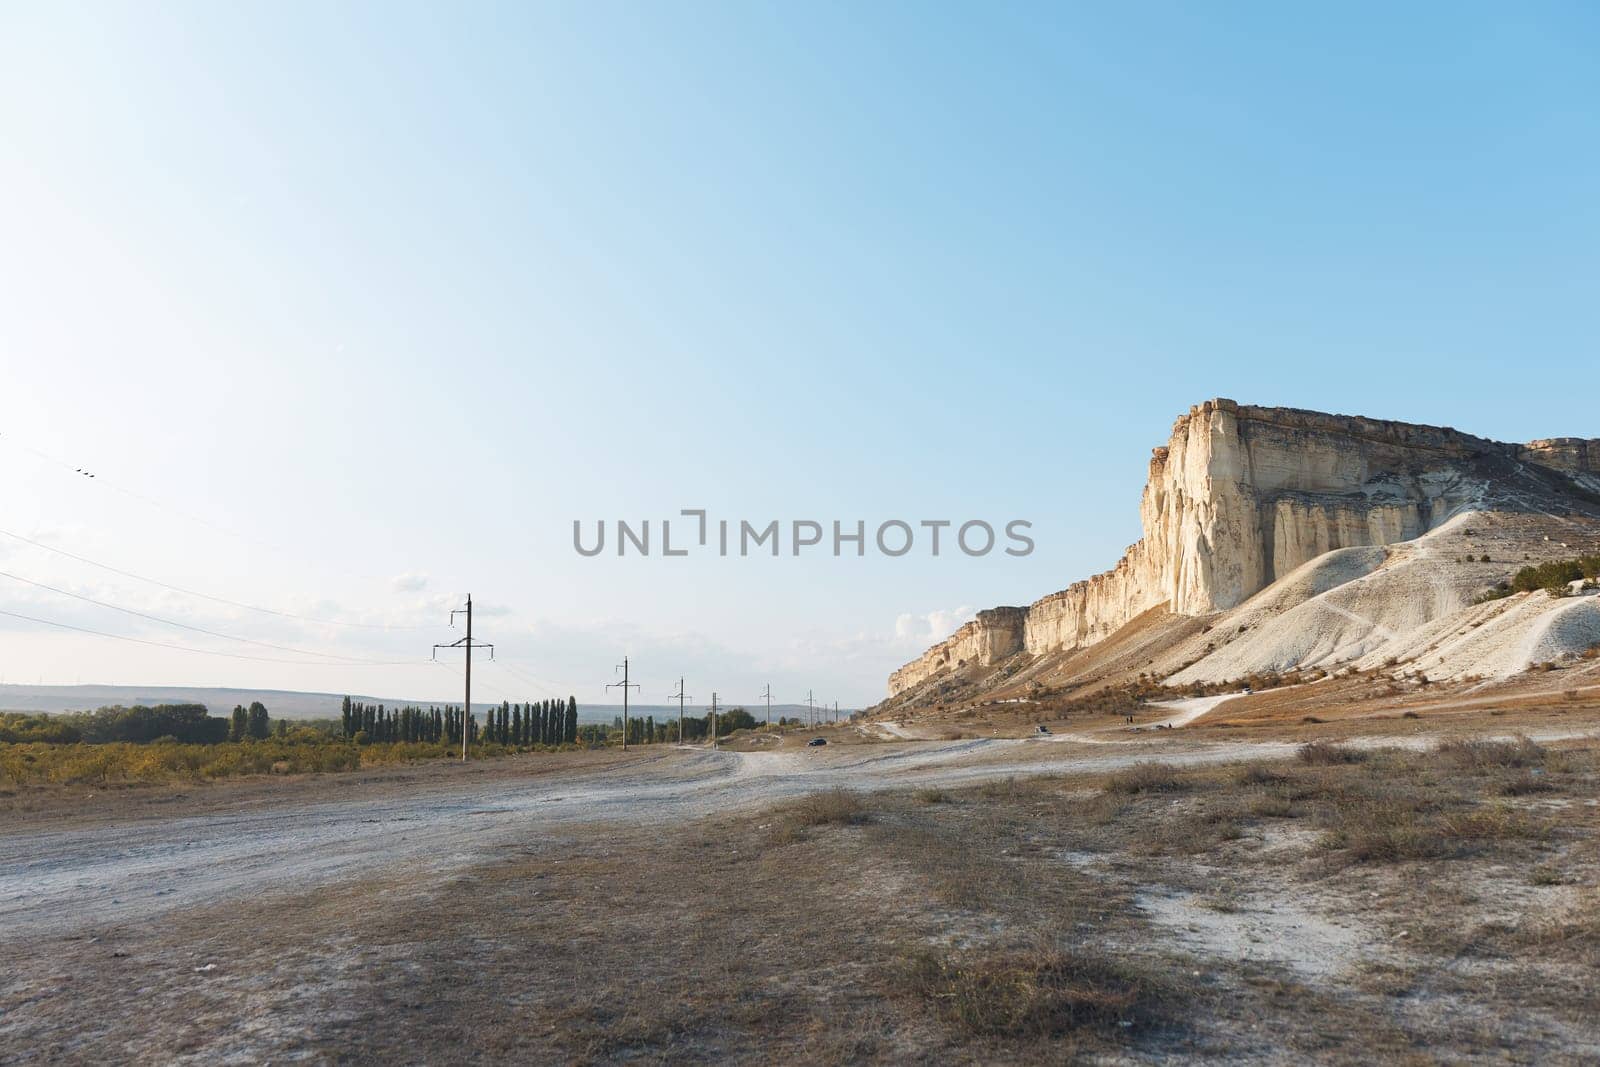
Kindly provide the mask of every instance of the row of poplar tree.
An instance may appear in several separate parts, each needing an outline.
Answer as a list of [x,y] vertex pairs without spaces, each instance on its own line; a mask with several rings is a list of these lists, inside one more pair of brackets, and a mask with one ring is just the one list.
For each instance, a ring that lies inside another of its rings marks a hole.
[[445,742],[460,744],[464,728],[470,743],[485,742],[524,747],[570,743],[577,741],[577,705],[575,697],[512,705],[509,701],[488,710],[486,722],[480,723],[476,714],[464,714],[458,706],[385,708],[382,704],[370,705],[344,697],[341,721],[343,736],[359,743],[396,742]]

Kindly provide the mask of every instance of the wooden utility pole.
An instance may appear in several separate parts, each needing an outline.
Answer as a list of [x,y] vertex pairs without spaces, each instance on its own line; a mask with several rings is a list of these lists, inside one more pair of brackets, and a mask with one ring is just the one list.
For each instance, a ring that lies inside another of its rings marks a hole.
[[471,704],[471,687],[472,651],[474,647],[489,648],[492,661],[494,647],[492,643],[474,644],[472,634],[472,599],[469,593],[464,608],[452,610],[450,614],[450,622],[453,627],[456,615],[466,614],[466,635],[463,639],[447,644],[437,644],[433,646],[435,660],[438,648],[465,648],[465,687],[463,717],[461,723],[462,747],[461,759],[464,763],[468,757],[468,742],[469,730],[472,719]]
[[685,741],[684,734],[684,722],[685,718],[684,705],[687,698],[684,689],[684,679],[680,676],[680,683],[677,692],[668,696],[678,698],[680,702],[680,728],[678,742],[681,746]]
[[813,695],[811,690],[808,690],[807,702],[808,710],[808,728],[815,728],[815,712]]
[[623,672],[623,682],[607,684],[606,688],[621,687],[624,701],[624,722],[623,745],[624,750],[628,749],[629,729],[629,689],[640,687],[629,681],[629,659],[625,656],[624,660],[617,668]]

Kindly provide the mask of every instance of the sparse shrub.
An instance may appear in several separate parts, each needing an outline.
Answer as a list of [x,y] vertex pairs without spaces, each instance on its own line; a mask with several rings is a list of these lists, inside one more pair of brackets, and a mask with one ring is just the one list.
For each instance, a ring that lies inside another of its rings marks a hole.
[[1136,764],[1126,770],[1114,774],[1107,780],[1106,791],[1115,794],[1131,795],[1143,793],[1170,792],[1182,789],[1185,784],[1178,771],[1168,765],[1150,762]]
[[1278,785],[1288,780],[1286,776],[1262,764],[1247,764],[1237,769],[1234,773],[1234,781],[1238,784],[1244,786],[1267,786]]
[[1327,741],[1314,741],[1301,746],[1296,753],[1301,762],[1310,765],[1340,765],[1364,762],[1369,756],[1365,751]]
[[950,1024],[971,1033],[997,1037],[1066,1037],[1086,1030],[1119,1033],[1152,1022],[1159,995],[1157,981],[1122,958],[1089,956],[1051,950],[968,959],[923,953],[912,960],[905,979],[908,989],[937,1009]]
[[1538,886],[1551,886],[1564,884],[1565,880],[1558,869],[1548,864],[1544,864],[1532,869],[1529,873],[1529,880],[1531,884]]
[[919,802],[926,804],[943,804],[951,802],[952,798],[950,794],[943,789],[935,788],[924,788],[916,791],[914,795]]
[[1547,753],[1544,748],[1524,736],[1512,741],[1500,741],[1484,739],[1451,739],[1440,742],[1434,749],[1435,754],[1457,767],[1478,770],[1500,767],[1517,768],[1543,766]]
[[868,821],[869,815],[859,795],[853,791],[837,788],[808,796],[794,803],[789,810],[793,819],[801,826],[840,825],[854,825]]

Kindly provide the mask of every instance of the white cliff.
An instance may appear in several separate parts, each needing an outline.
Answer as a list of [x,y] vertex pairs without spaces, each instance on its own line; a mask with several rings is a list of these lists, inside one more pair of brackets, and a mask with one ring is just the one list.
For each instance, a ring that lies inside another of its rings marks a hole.
[[1023,650],[1035,656],[1095,644],[1152,607],[1191,617],[1230,609],[1307,562],[1336,549],[1392,544],[1417,538],[1463,509],[1480,504],[1498,481],[1533,465],[1537,477],[1584,487],[1600,480],[1600,441],[1566,438],[1520,445],[1502,444],[1449,429],[1289,409],[1253,407],[1218,398],[1197,406],[1176,421],[1168,445],[1154,450],[1140,506],[1143,535],[1112,569],[1023,607],[991,609],[890,677],[890,696],[941,673],[971,664],[989,665]]

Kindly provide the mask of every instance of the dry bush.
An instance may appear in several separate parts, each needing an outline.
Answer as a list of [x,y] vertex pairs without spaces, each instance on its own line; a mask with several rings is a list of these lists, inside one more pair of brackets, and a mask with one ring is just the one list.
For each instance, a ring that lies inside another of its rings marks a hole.
[[1500,784],[1498,788],[1500,795],[1508,797],[1524,796],[1554,791],[1557,787],[1545,777],[1538,777],[1531,773],[1524,773]]
[[1475,770],[1484,770],[1494,768],[1519,768],[1543,766],[1547,754],[1545,749],[1525,736],[1512,741],[1461,738],[1444,740],[1435,747],[1434,753],[1456,767]]
[[1470,841],[1509,840],[1537,840],[1547,838],[1552,830],[1549,823],[1504,804],[1498,803],[1446,815],[1437,823],[1441,832],[1451,838]]
[[1314,741],[1301,746],[1297,752],[1298,759],[1303,763],[1310,765],[1339,765],[1361,763],[1368,759],[1368,753],[1362,750],[1340,745],[1326,741]]
[[1187,784],[1178,771],[1169,765],[1154,763],[1139,763],[1124,771],[1118,772],[1109,777],[1105,788],[1110,793],[1126,795],[1176,791],[1186,788]]
[[1569,911],[1525,926],[1518,931],[1513,940],[1520,946],[1536,950],[1541,956],[1571,959],[1592,968],[1600,968],[1600,900],[1591,894]]
[[788,807],[788,813],[795,824],[802,826],[840,825],[856,825],[868,821],[870,817],[858,793],[841,788],[837,788],[807,796]]
[[1319,844],[1324,849],[1341,851],[1345,860],[1355,863],[1392,862],[1406,860],[1442,858],[1456,854],[1459,846],[1436,827],[1415,808],[1405,804],[1371,803],[1346,805],[1334,809],[1324,820],[1328,825],[1328,832]]
[[1288,780],[1285,775],[1262,764],[1247,764],[1236,769],[1233,774],[1233,779],[1236,784],[1243,786],[1274,786],[1282,784]]
[[974,957],[946,956],[924,953],[914,958],[904,975],[904,990],[930,1003],[949,1024],[972,1034],[1010,1038],[1062,1038],[1087,1033],[1116,1034],[1157,1021],[1165,991],[1157,978],[1122,959],[1066,952],[1054,949]]
[[20,785],[41,783],[102,785],[198,781],[242,775],[326,772],[356,770],[366,761],[366,752],[349,743],[334,740],[307,742],[270,739],[205,745],[165,741],[142,743],[116,742],[97,744],[0,743],[0,780]]
[[913,795],[920,802],[926,804],[939,804],[950,803],[953,799],[947,791],[934,787],[918,789]]

